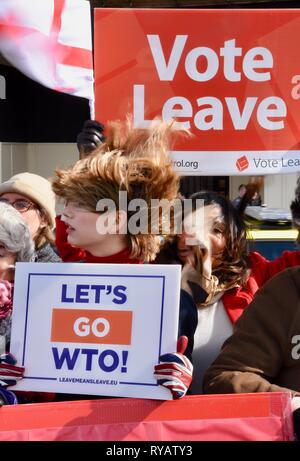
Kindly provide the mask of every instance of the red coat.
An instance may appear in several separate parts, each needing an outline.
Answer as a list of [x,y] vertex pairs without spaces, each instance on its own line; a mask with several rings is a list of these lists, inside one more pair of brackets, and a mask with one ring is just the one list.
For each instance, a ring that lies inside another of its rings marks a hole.
[[300,265],[300,251],[284,251],[282,255],[273,261],[269,261],[260,254],[256,252],[252,252],[249,254],[251,265],[251,273],[246,285],[245,286],[232,289],[224,293],[222,300],[226,311],[232,323],[235,323],[241,315],[243,311],[251,302],[257,290],[276,274],[288,267]]
[[126,249],[116,254],[104,257],[97,257],[82,249],[71,245],[67,242],[66,224],[61,220],[60,216],[56,216],[56,245],[59,255],[63,262],[80,262],[78,261],[89,263],[99,263],[106,264],[104,263],[119,264],[139,264],[142,262],[139,260],[130,258],[130,250]]

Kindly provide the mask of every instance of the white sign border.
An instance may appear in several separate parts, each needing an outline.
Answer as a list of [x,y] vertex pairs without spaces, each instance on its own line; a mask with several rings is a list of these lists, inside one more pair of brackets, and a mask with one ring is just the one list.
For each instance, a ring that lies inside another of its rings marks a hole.
[[[162,292],[161,297],[159,334],[159,342],[157,356],[157,363],[159,363],[159,356],[167,351],[162,351],[163,343],[162,338],[165,312],[166,308],[166,281],[169,277],[169,284],[174,274],[138,274],[112,274],[107,271],[100,273],[88,272],[80,273],[80,269],[83,265],[79,263],[66,263],[62,265],[62,263],[50,263],[53,270],[54,266],[62,268],[68,265],[78,269],[69,272],[59,271],[54,273],[47,271],[27,271],[27,276],[25,281],[23,281],[23,289],[26,284],[26,300],[24,299],[25,308],[24,317],[22,324],[23,336],[21,340],[23,345],[20,348],[22,352],[19,356],[22,366],[26,365],[27,329],[28,331],[28,318],[30,306],[30,296],[31,282],[35,276],[48,276],[65,277],[69,276],[78,278],[83,277],[109,277],[145,279],[154,278],[160,280]],[[149,398],[162,399],[166,400],[171,399],[169,391],[156,383],[123,381],[117,382],[121,386],[142,386],[160,388],[157,394],[141,396],[141,398]],[[74,390],[74,392],[62,389],[54,392],[63,393],[70,393],[86,395],[90,395],[112,397],[121,397],[126,395],[101,393],[97,394],[91,392],[90,387],[86,392]],[[26,370],[23,380],[59,381],[59,377],[43,376],[26,376]],[[148,267],[159,268],[167,267],[169,272],[171,268],[180,267],[173,265],[143,265],[144,269]],[[15,386],[11,390],[29,390],[27,384],[24,389],[21,381]],[[107,266],[120,266],[121,272],[125,270],[124,264],[120,265],[105,264],[107,270]],[[46,263],[40,263],[40,267],[46,269]],[[18,266],[29,265],[29,263],[18,263]],[[135,265],[128,265],[131,269]],[[39,389],[31,389],[35,392]],[[33,263],[36,267],[38,263]],[[94,264],[90,264],[89,266],[95,266]],[[180,278],[180,270],[178,274]],[[39,392],[44,392],[41,389]],[[87,266],[85,263],[85,269]],[[49,392],[47,389],[45,392]]]

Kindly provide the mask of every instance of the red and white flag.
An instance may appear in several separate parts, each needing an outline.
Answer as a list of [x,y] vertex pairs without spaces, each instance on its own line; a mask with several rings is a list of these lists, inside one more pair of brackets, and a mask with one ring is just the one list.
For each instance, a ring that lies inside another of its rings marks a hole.
[[29,77],[45,86],[55,90],[86,98],[93,102],[94,100],[92,47],[90,6],[88,0],[0,0],[0,53],[14,66]]

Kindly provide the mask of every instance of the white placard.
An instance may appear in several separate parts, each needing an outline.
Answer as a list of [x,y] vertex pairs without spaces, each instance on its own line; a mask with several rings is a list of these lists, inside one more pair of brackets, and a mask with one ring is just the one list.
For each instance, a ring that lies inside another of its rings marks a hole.
[[24,378],[11,390],[51,391],[63,393],[167,399],[171,398],[171,392],[158,385],[153,376],[154,365],[159,363],[159,355],[176,350],[179,310],[180,266],[174,265],[92,264],[68,263],[17,263],[15,282],[11,351],[25,368]]

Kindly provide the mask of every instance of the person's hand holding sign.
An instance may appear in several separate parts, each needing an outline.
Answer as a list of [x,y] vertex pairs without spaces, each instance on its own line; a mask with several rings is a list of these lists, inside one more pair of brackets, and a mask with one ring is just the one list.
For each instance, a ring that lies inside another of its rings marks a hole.
[[18,380],[22,379],[25,371],[24,367],[16,365],[17,361],[13,355],[9,353],[5,353],[0,355],[0,386],[12,386],[16,384]]
[[184,397],[192,381],[193,366],[189,359],[184,354],[188,344],[188,339],[186,336],[182,336],[178,339],[177,346],[177,352],[164,354],[159,357],[161,363],[155,366],[154,376],[157,380],[159,384],[165,387],[171,391],[174,400]]
[[6,389],[6,387],[16,385],[17,381],[23,378],[24,371],[25,371],[24,367],[16,365],[17,361],[13,355],[9,353],[5,353],[0,355],[0,406],[7,404],[18,404],[17,399],[15,395],[12,391]]

